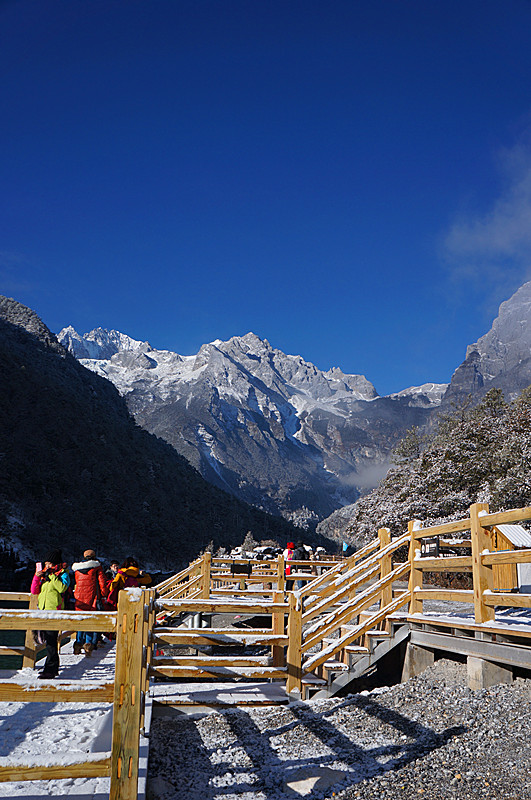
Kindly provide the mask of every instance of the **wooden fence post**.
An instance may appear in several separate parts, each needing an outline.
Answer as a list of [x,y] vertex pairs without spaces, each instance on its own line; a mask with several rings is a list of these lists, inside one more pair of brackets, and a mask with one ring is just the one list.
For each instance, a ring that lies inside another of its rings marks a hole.
[[143,591],[123,589],[118,596],[117,624],[116,633],[116,658],[114,692],[111,765],[111,779],[109,800],[137,800],[140,724],[142,710],[142,697],[143,621],[144,602]]
[[[272,630],[274,635],[284,635],[285,629],[285,620],[284,609],[272,613]],[[275,644],[272,648],[272,652],[273,666],[280,667],[284,666],[285,661],[284,656],[284,649],[283,645]],[[272,596],[273,604],[282,603],[284,602],[284,591],[274,591]]]
[[423,571],[416,566],[415,559],[421,548],[421,544],[420,540],[415,538],[415,534],[419,530],[421,523],[417,520],[410,520],[408,523],[408,532],[410,536],[409,556],[410,564],[409,593],[410,591],[409,614],[422,613],[423,607],[423,601],[415,598],[415,588],[418,587],[422,589],[423,583]]
[[277,587],[278,591],[285,592],[285,569],[284,558],[282,554],[279,554],[277,562]]
[[[192,569],[188,577],[187,582],[189,584],[196,578],[202,574],[203,563],[201,559],[198,564]],[[188,588],[183,592],[183,596],[188,596],[190,593],[190,589]]]
[[302,655],[301,651],[302,643],[302,603],[295,593],[289,593],[289,600],[288,632],[287,667],[288,674],[286,688],[288,693],[295,689],[301,692],[302,688]]
[[484,511],[489,512],[489,506],[485,503],[475,503],[470,508],[472,565],[475,623],[481,623],[495,620],[495,607],[487,606],[483,601],[483,591],[488,590],[493,591],[494,585],[492,566],[482,565],[481,555],[485,549],[491,550],[491,539],[490,532],[481,526],[481,519],[480,512]]
[[211,561],[211,553],[209,552],[204,553],[202,558],[201,573],[201,599],[208,599],[210,596],[210,583]]
[[[380,579],[384,579],[392,570],[392,558],[390,553],[380,559]],[[391,536],[389,528],[380,528],[378,534],[380,545],[380,552],[389,545],[391,541]],[[390,585],[382,589],[380,601],[380,609],[386,607],[392,600],[392,585]]]
[[[26,630],[25,645],[22,667],[24,668],[28,667],[35,668],[37,656],[38,647],[35,643],[32,630]],[[28,610],[36,610],[38,607],[38,595],[30,595]]]
[[140,724],[140,729],[144,729],[145,725],[145,698],[149,688],[149,671],[153,655],[153,630],[155,619],[155,590],[152,589],[144,591],[143,629],[142,645],[143,651],[141,676],[142,698],[142,710]]

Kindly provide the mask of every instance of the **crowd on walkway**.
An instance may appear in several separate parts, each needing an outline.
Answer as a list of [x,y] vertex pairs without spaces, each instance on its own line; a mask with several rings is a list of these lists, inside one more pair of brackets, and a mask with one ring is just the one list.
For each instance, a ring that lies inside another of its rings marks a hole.
[[[104,570],[93,549],[86,549],[81,560],[72,564],[71,568],[64,562],[61,550],[56,549],[48,553],[43,563],[38,562],[31,586],[31,593],[38,596],[38,609],[45,610],[73,609],[84,611],[116,611],[119,592],[125,588],[150,585],[152,579],[150,575],[141,570],[135,558],[129,557],[120,565],[118,560],[112,560],[108,570]],[[57,677],[59,670],[58,631],[49,630],[36,632],[37,642],[46,645],[46,659],[39,679],[49,679]],[[85,653],[88,657],[102,640],[97,632],[80,631],[76,635],[76,639],[73,646],[75,654]]]

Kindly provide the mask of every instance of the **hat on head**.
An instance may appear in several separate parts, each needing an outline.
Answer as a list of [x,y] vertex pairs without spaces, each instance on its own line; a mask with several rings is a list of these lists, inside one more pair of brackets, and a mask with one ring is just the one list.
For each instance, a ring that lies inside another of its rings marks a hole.
[[63,563],[62,551],[58,549],[54,549],[48,553],[45,559],[45,562],[48,562],[55,566],[59,564]]
[[84,551],[83,556],[84,558],[88,559],[92,558],[93,560],[96,556],[95,551],[92,549],[88,549]]
[[294,543],[292,542],[288,542],[287,544],[287,548],[290,549],[294,549],[295,547]]

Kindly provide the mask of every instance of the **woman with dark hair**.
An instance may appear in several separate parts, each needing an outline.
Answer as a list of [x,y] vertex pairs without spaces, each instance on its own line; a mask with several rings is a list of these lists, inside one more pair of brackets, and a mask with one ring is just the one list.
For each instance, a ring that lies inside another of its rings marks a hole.
[[[70,577],[63,561],[61,550],[53,550],[45,559],[44,568],[36,571],[31,584],[31,593],[38,596],[38,606],[40,610],[53,610],[64,609],[64,597],[70,585]],[[46,646],[46,658],[43,670],[39,675],[39,679],[49,679],[57,677],[59,669],[58,636],[58,630],[49,630],[39,632]]]
[[110,608],[116,609],[118,596],[119,591],[125,588],[143,586],[151,584],[152,580],[150,575],[140,570],[137,560],[132,557],[127,557],[111,583],[109,594],[107,598],[107,603]]

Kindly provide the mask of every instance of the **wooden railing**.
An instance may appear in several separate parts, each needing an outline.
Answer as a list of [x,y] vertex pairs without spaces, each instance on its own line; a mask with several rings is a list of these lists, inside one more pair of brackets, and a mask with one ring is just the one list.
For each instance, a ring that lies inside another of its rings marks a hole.
[[[67,764],[39,766],[32,765],[0,766],[0,781],[61,779],[84,777],[110,777],[110,800],[136,800],[137,795],[140,733],[144,723],[145,701],[149,679],[150,645],[150,632],[154,625],[154,590],[131,590],[120,591],[117,612],[13,610],[4,608],[0,612],[0,630],[26,631],[31,635],[32,630],[58,630],[90,631],[116,634],[116,654],[115,673],[113,682],[63,680],[43,681],[37,686],[23,678],[0,681],[0,700],[14,702],[106,702],[113,703],[112,752],[75,757]],[[18,595],[12,594],[13,603],[21,599]],[[3,593],[2,598],[6,600],[9,593]]]
[[[489,514],[488,504],[478,503],[471,506],[469,518],[438,526],[422,528],[420,521],[409,522],[411,539],[410,558],[411,571],[410,582],[410,615],[422,613],[424,600],[447,600],[473,604],[475,623],[482,624],[495,621],[495,606],[531,608],[531,594],[496,591],[493,570],[495,565],[531,563],[531,549],[511,550],[500,552],[492,552],[492,530],[499,525],[531,520],[531,507]],[[470,548],[470,555],[442,556],[431,558],[421,556],[422,539],[449,536],[464,533],[470,535],[469,539],[448,543],[455,549],[460,546]],[[472,574],[473,589],[424,588],[423,583],[423,572],[468,572]]]
[[[221,628],[204,627],[188,628],[157,627],[154,632],[154,642],[157,649],[167,646],[188,646],[196,649],[196,654],[154,655],[150,673],[157,678],[175,679],[196,678],[215,680],[239,677],[257,679],[286,679],[286,667],[283,651],[289,640],[285,632],[285,616],[289,609],[282,592],[274,592],[272,598],[238,598],[215,597],[194,599],[160,599],[157,605],[166,612],[207,616],[222,614],[229,620],[244,613],[251,616],[260,615],[271,618],[271,627],[246,629],[236,628],[230,620]],[[201,651],[205,648],[243,646],[265,645],[270,647],[270,656],[254,656],[233,654],[215,655]]]
[[[0,645],[0,656],[17,656],[22,657],[22,668],[35,667],[38,656],[45,649],[45,645],[35,642],[32,630],[27,630],[24,644],[18,645]],[[29,592],[0,592],[0,602],[17,604],[22,603],[27,604],[28,609],[33,610],[37,610],[38,596],[33,595]],[[73,633],[71,630],[59,630],[58,645],[60,648],[69,641]]]
[[[381,528],[378,538],[296,594],[298,603],[293,613],[300,615],[300,624],[292,624],[299,641],[301,665],[299,679],[292,683],[294,688],[299,688],[303,673],[314,671],[334,656],[344,653],[345,649],[369,632],[384,623],[387,617],[409,602],[409,592],[403,589],[393,598],[393,584],[406,577],[410,569],[409,563],[400,563],[393,568],[391,557],[394,552],[409,542],[408,534],[391,541],[389,531]],[[380,607],[362,619],[360,615],[376,603]],[[331,642],[324,641],[335,634],[339,635]],[[301,601],[306,595],[307,599],[303,606]],[[347,631],[341,631],[345,626],[350,626]]]

